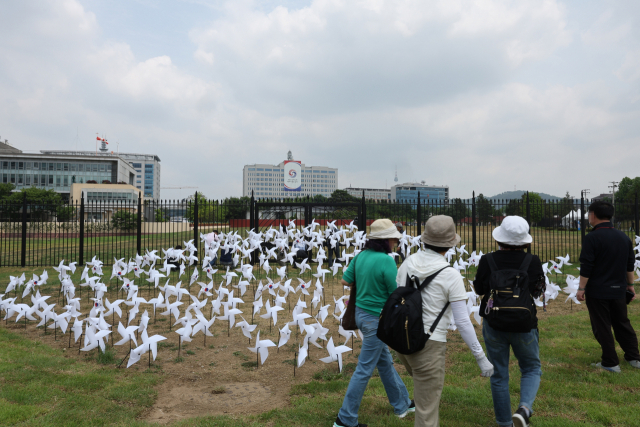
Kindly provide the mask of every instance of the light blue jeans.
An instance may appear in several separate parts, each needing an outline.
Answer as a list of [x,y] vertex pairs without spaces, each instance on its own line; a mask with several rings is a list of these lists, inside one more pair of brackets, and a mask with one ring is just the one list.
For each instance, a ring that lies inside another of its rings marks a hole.
[[490,327],[486,319],[483,323],[483,335],[487,352],[487,357],[494,366],[494,373],[490,379],[495,414],[498,425],[510,426],[512,422],[512,413],[509,389],[509,368],[510,346],[513,350],[514,354],[518,361],[521,373],[520,394],[520,403],[518,407],[523,406],[533,413],[532,406],[538,391],[542,374],[539,353],[539,334],[537,328],[525,333],[513,333],[498,331]]
[[408,409],[411,403],[408,392],[405,385],[394,367],[393,360],[386,344],[379,340],[376,335],[380,317],[369,314],[356,306],[356,323],[364,337],[356,369],[351,379],[341,408],[338,415],[341,421],[348,426],[358,426],[358,412],[365,389],[376,366],[390,403],[393,407],[395,414],[402,414]]

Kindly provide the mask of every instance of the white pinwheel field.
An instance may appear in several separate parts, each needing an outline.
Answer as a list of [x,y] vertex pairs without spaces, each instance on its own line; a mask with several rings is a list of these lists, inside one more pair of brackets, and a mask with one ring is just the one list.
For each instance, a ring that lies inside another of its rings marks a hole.
[[[150,248],[130,259],[116,256],[111,265],[104,265],[97,256],[76,271],[75,264],[62,261],[51,267],[57,273],[48,278],[47,269],[27,274],[15,271],[7,282],[4,295],[0,296],[0,316],[30,331],[47,332],[46,340],[80,350],[79,357],[110,351],[118,355],[118,362],[130,357],[121,367],[145,368],[152,363],[186,371],[194,366],[212,367],[211,371],[233,367],[242,369],[251,358],[250,352],[256,352],[261,371],[272,370],[280,375],[293,375],[293,367],[282,363],[294,361],[299,375],[306,376],[326,366],[305,361],[338,362],[338,369],[343,371],[344,363],[356,363],[361,334],[356,331],[345,331],[339,324],[346,308],[348,292],[340,283],[342,274],[367,241],[364,232],[335,223],[326,226],[316,221],[314,225],[305,227],[285,226],[259,231],[219,233],[216,240],[198,242],[199,256],[194,255],[195,244],[186,242],[182,251],[171,248]],[[575,303],[575,278],[566,274],[571,264],[569,256],[560,256],[547,262],[545,271],[546,291],[536,302],[541,308],[565,291]],[[468,291],[467,310],[476,323],[480,323],[479,300],[473,293],[473,273],[484,256],[484,252],[463,246],[451,250],[447,256],[465,278]],[[397,252],[406,256],[420,250],[419,236],[411,236],[405,232]],[[237,265],[212,268],[210,264],[222,248],[231,251]],[[313,252],[300,259],[293,244],[298,239],[305,240]],[[339,248],[342,256],[329,262],[329,247]],[[176,256],[179,261],[178,267],[166,261]],[[70,335],[55,342],[56,335]]]

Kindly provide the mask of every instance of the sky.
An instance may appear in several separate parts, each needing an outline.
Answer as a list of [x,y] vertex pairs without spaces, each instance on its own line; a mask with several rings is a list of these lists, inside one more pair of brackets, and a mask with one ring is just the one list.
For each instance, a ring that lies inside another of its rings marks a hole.
[[[230,1],[196,0],[23,0],[0,2],[2,33],[0,40],[0,138],[25,151],[54,150],[95,150],[96,133],[108,137],[110,148],[124,152],[157,154],[161,159],[162,187],[194,187],[210,199],[241,196],[243,165],[259,163],[276,164],[286,159],[287,151],[307,165],[339,168],[339,187],[389,188],[396,170],[400,182],[418,181],[450,187],[450,197],[469,198],[473,191],[489,196],[515,189],[578,197],[584,188],[592,195],[608,192],[609,182],[640,175],[640,3],[636,0],[394,0]],[[161,190],[161,198],[178,199],[193,193],[195,189]]]

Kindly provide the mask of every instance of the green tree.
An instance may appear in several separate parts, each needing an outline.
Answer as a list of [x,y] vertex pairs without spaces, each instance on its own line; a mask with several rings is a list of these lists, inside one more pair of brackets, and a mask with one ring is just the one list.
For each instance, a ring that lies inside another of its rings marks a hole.
[[24,194],[29,205],[29,211],[31,219],[42,218],[48,215],[55,215],[59,207],[63,205],[61,195],[53,190],[46,190],[33,187],[27,187],[29,188],[24,188],[17,192],[13,192],[10,196],[5,199],[19,209],[19,205],[23,202]]
[[119,210],[112,215],[111,222],[113,227],[117,229],[124,230],[134,230],[137,226],[137,214],[126,210]]
[[496,211],[491,201],[492,200],[487,199],[481,192],[476,198],[476,216],[479,223],[482,224],[492,223],[495,221]]
[[433,208],[433,215],[446,215],[451,216],[456,223],[463,219],[471,216],[471,210],[467,206],[471,207],[471,203],[467,204],[459,198],[456,198],[451,200],[448,206],[443,207]]
[[630,203],[635,201],[636,193],[640,198],[640,177],[636,177],[632,179],[628,177],[624,177],[620,182],[618,187],[618,191],[615,192],[615,202],[626,202]]
[[522,195],[522,204],[521,206],[524,214],[520,216],[526,218],[527,208],[527,199],[529,200],[529,204],[530,220],[532,225],[536,224],[542,220],[544,213],[544,206],[545,204],[539,193],[529,192]]
[[572,197],[568,191],[567,191],[565,195],[559,202],[559,208],[556,214],[561,218],[565,216],[571,212],[575,210],[574,202],[574,198]]
[[239,198],[227,198],[224,202],[224,206],[226,210],[223,217],[227,220],[234,219],[246,219],[250,208],[250,197],[244,196]]
[[167,209],[165,208],[157,208],[156,210],[155,208],[155,213],[154,218],[155,222],[167,222],[169,218],[168,217]]
[[[201,193],[197,193],[198,211],[198,223],[211,223],[224,221],[226,210],[221,204],[214,200],[209,200]],[[188,203],[185,215],[188,221],[193,222],[195,218],[195,197],[193,195],[188,198]]]
[[65,222],[69,221],[74,218],[76,210],[73,206],[68,206],[62,205],[57,208],[56,216],[59,223],[60,222]]
[[4,200],[8,198],[12,193],[16,186],[10,183],[3,183],[5,184],[0,184],[0,200]]
[[342,190],[338,189],[331,194],[328,200],[330,202],[359,202],[361,199],[357,197],[350,195],[346,190]]
[[614,202],[615,206],[615,220],[616,222],[628,220],[632,220],[635,215],[635,201],[636,195],[640,198],[640,177],[633,178],[625,177],[620,181],[618,189],[615,193],[615,198]]

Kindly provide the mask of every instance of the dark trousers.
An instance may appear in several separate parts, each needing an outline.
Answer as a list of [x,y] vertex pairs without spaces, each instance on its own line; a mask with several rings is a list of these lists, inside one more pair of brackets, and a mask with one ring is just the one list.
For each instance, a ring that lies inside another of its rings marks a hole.
[[587,296],[586,303],[589,313],[592,329],[595,337],[602,349],[602,366],[609,367],[618,366],[619,360],[615,347],[615,341],[617,341],[624,352],[624,356],[627,361],[636,360],[640,360],[640,356],[637,336],[627,316],[627,307],[625,299],[599,299],[591,298]]

